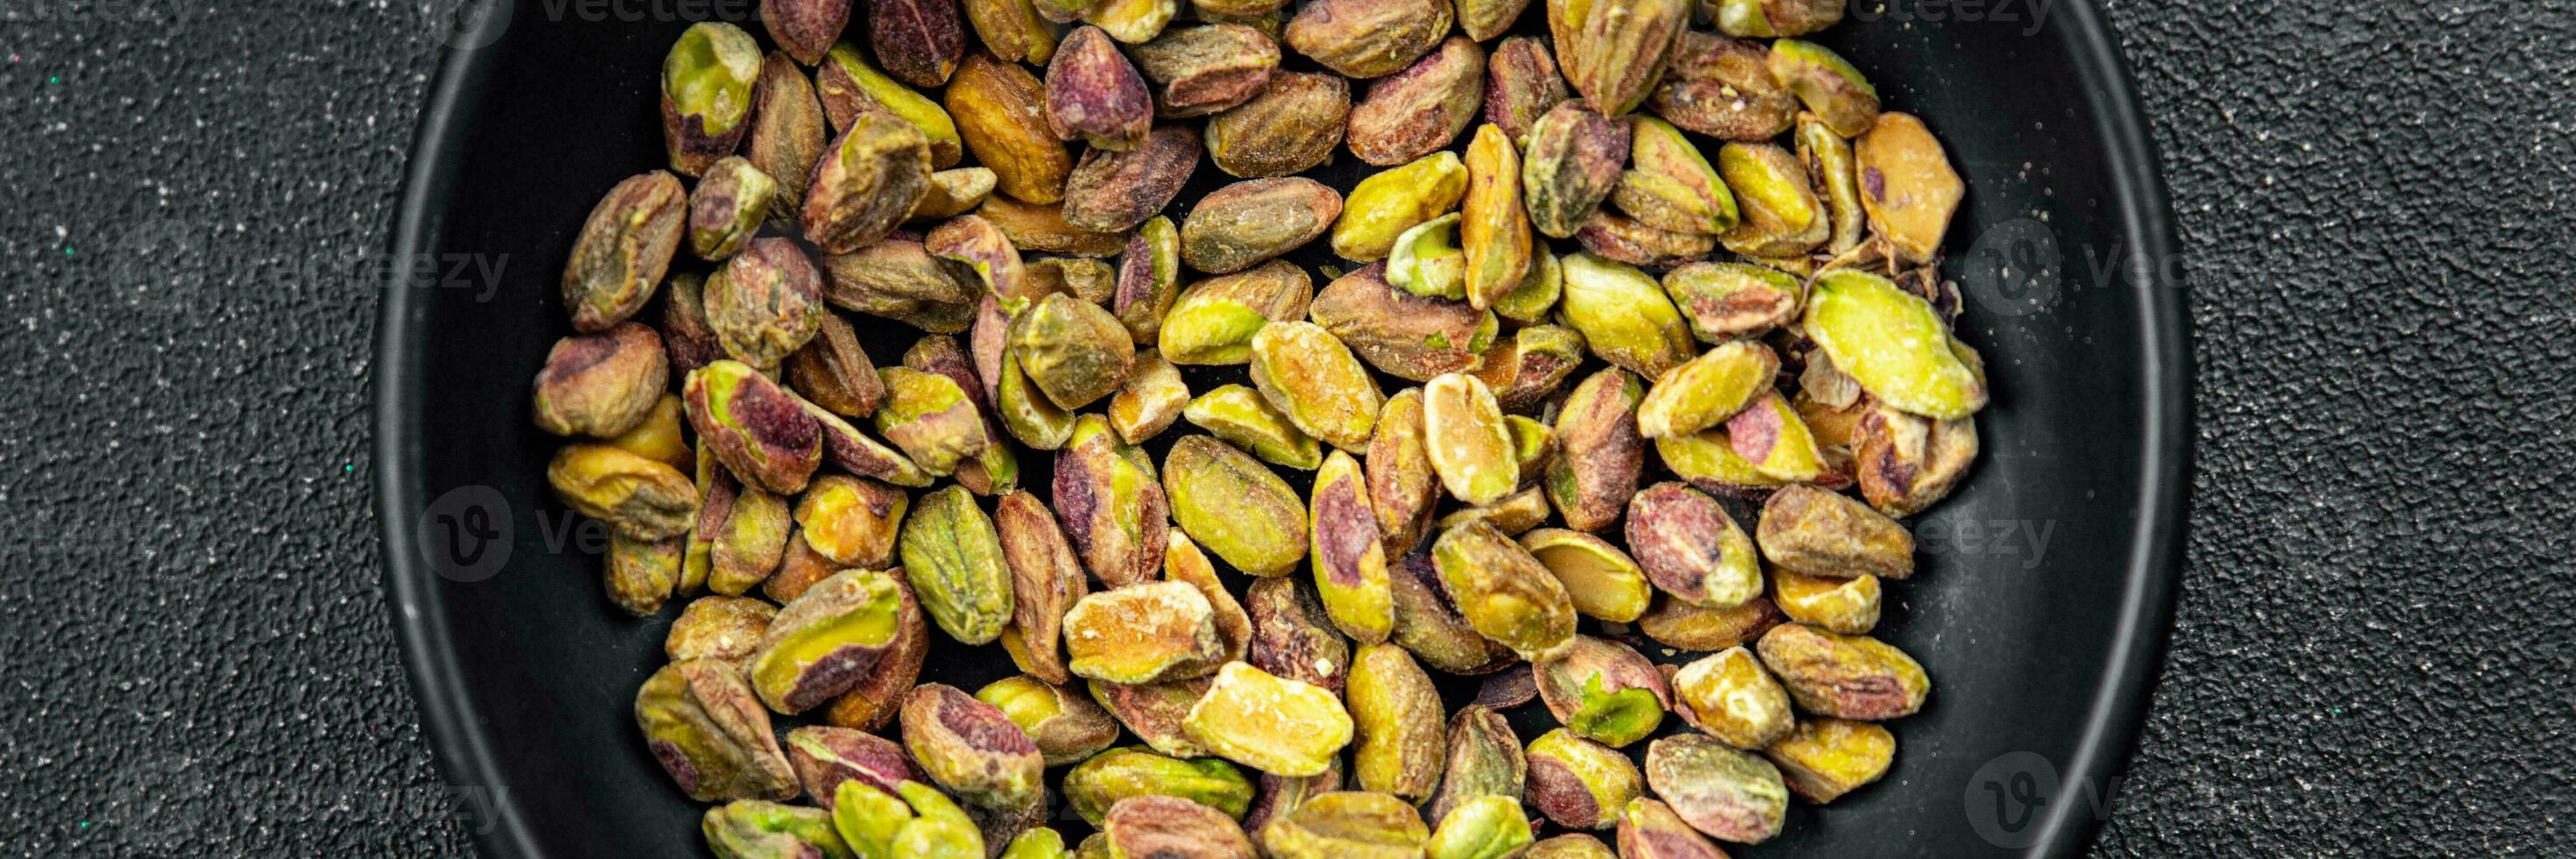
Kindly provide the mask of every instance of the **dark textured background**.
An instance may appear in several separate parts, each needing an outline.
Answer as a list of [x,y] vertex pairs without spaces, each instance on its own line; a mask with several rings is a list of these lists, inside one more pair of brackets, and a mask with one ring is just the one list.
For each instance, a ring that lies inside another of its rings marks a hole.
[[[2190,309],[2198,329],[2199,439],[2189,563],[2171,654],[2135,764],[2121,782],[2096,855],[2567,855],[2568,714],[2576,709],[2576,567],[2565,533],[2575,496],[2576,288],[2564,281],[2575,221],[2575,2],[2469,0],[2436,5],[2111,3],[2157,137],[2182,228]],[[414,1],[262,0],[224,9],[176,0],[0,0],[0,260],[0,355],[9,406],[0,416],[0,853],[13,855],[464,856],[479,796],[443,786],[419,731],[382,599],[366,456],[374,285],[420,100],[436,62],[440,20]]]

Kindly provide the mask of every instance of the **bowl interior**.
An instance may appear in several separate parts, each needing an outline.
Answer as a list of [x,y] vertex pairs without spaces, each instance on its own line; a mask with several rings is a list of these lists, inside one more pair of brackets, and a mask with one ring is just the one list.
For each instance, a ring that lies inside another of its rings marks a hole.
[[[1822,809],[1795,803],[1785,836],[1747,852],[1763,856],[2060,854],[2081,844],[2102,786],[2082,784],[2121,759],[2161,630],[2175,523],[2181,330],[2165,295],[2133,286],[2116,265],[2131,254],[2161,252],[2163,207],[2132,118],[2119,114],[2123,84],[2089,9],[2060,9],[2057,18],[1930,22],[1897,3],[1874,21],[1848,21],[1822,38],[1872,76],[1890,107],[1926,117],[1971,189],[1950,237],[1948,272],[1966,296],[1959,334],[1984,354],[1996,401],[1980,418],[1982,461],[1960,492],[1911,523],[1923,548],[1914,580],[1889,584],[1880,635],[1918,658],[1934,678],[1935,692],[1923,714],[1894,724],[1900,752],[1885,780]],[[630,711],[635,688],[657,667],[673,607],[650,619],[629,619],[602,598],[597,550],[603,535],[551,498],[543,469],[559,442],[529,425],[529,380],[566,325],[555,285],[572,238],[593,202],[617,180],[664,164],[654,106],[659,60],[686,21],[587,20],[559,4],[523,3],[496,43],[451,58],[453,100],[432,107],[404,239],[439,262],[441,285],[400,288],[388,300],[381,383],[384,505],[392,577],[425,713],[455,779],[493,801],[471,814],[488,856],[699,856],[698,814],[644,751]],[[472,575],[441,577],[424,561],[446,544],[465,506],[482,510],[507,559],[485,557]],[[972,688],[1014,672],[998,647],[967,649],[942,639],[924,679]],[[895,364],[913,333],[853,316],[879,365]],[[1317,177],[1346,190],[1364,171],[1347,156]],[[1524,741],[1553,725],[1534,705],[1515,716]],[[1027,484],[1044,493],[1045,458],[1029,455]],[[1313,270],[1330,262],[1320,242],[1296,259]],[[1203,178],[1176,201],[1175,215],[1216,182]],[[1194,391],[1241,373],[1193,372]],[[1475,691],[1465,680],[1447,684],[1453,708]],[[1648,646],[1663,661],[1690,658]]]

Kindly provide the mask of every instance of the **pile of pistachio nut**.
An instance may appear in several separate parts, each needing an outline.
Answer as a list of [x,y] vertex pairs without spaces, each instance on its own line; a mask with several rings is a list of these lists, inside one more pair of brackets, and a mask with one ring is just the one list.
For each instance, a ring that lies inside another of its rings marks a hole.
[[[1949,494],[1977,454],[1983,366],[1951,330],[1960,303],[1937,269],[1963,184],[1921,119],[1885,109],[1860,71],[1804,36],[1841,19],[1840,0],[1550,0],[1516,36],[1522,0],[871,0],[859,27],[846,0],[769,0],[761,5],[773,51],[730,23],[692,25],[667,54],[660,95],[669,166],[619,183],[588,215],[561,281],[572,325],[534,381],[537,424],[566,440],[547,475],[563,503],[614,528],[604,564],[610,602],[641,617],[684,603],[634,707],[642,739],[684,794],[706,803],[704,838],[720,857],[1604,857],[1707,858],[1778,835],[1790,797],[1826,804],[1883,776],[1896,753],[1886,722],[1918,711],[1930,689],[1919,663],[1876,638],[1883,582],[1915,572],[1909,517]],[[995,642],[1022,673],[973,691],[920,680],[925,659],[1000,661]],[[1344,150],[1376,170],[1344,193],[1305,176]],[[1524,739],[1502,715],[1535,699],[1561,726]],[[1484,677],[1474,702],[1449,709],[1432,672]],[[1320,239],[1346,264],[1312,270],[1282,257]],[[1231,183],[1178,200],[1206,162]]]

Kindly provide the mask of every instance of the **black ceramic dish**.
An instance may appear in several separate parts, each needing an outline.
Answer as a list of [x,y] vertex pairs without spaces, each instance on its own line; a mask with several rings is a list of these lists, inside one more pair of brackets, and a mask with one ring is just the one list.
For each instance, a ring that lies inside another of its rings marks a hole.
[[[1824,37],[1875,79],[1891,106],[1926,117],[1971,187],[1951,236],[1951,274],[1966,287],[1960,335],[1986,355],[1997,399],[1979,419],[1986,452],[1964,489],[1913,523],[1924,544],[1920,575],[1891,587],[1883,636],[1918,657],[1936,689],[1924,713],[1896,724],[1898,760],[1885,780],[1823,809],[1794,804],[1786,835],[1744,856],[2071,856],[2084,849],[2134,737],[2159,660],[2178,568],[2188,444],[2188,340],[2178,287],[2159,263],[2174,259],[2168,208],[2125,73],[2097,9],[2073,2],[1972,22],[1905,21],[1911,3],[1890,4],[1877,20],[1850,20]],[[653,104],[659,60],[686,21],[584,20],[577,5],[500,2],[501,13],[459,29],[424,114],[394,248],[397,259],[433,259],[442,280],[464,259],[499,273],[498,281],[432,287],[409,280],[387,292],[379,336],[376,469],[391,596],[423,718],[487,857],[699,856],[698,806],[681,795],[644,751],[630,714],[634,689],[662,661],[660,642],[675,609],[638,622],[605,603],[594,558],[543,481],[556,441],[529,426],[527,385],[551,342],[568,332],[555,286],[571,238],[591,204],[616,180],[663,164]],[[943,640],[924,678],[972,688],[1012,671],[998,648],[966,649]],[[912,335],[891,324],[863,331],[879,364],[893,364]],[[1347,158],[1321,178],[1347,190],[1360,168]],[[1526,741],[1551,722],[1542,710],[1514,719]],[[1028,455],[1030,486],[1044,487],[1045,457]],[[1474,685],[1448,684],[1454,707]]]

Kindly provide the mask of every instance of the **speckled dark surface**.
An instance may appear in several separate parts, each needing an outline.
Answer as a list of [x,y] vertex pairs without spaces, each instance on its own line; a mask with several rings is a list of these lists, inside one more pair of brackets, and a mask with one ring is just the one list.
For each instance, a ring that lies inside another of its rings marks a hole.
[[[2576,579],[2565,535],[2576,441],[2563,430],[2576,404],[2576,297],[2563,272],[2573,242],[2576,2],[2475,2],[2386,6],[2112,3],[2159,142],[2181,223],[2198,354],[2200,440],[2188,571],[2170,658],[2135,764],[2121,783],[2096,855],[2563,855],[2576,667]],[[420,735],[383,605],[366,459],[369,354],[377,297],[366,261],[382,252],[441,21],[415,2],[30,2],[0,3],[0,259],[0,356],[10,407],[0,417],[0,855],[465,856],[476,796],[443,787]]]

